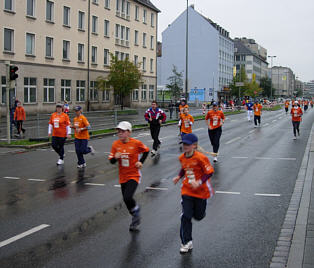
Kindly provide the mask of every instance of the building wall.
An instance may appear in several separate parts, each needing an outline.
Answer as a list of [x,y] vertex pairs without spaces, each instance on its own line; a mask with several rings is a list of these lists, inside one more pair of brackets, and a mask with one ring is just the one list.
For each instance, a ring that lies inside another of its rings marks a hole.
[[284,97],[289,97],[293,96],[295,87],[295,78],[293,73],[291,69],[286,67],[284,67],[276,66],[272,68],[272,82],[273,86],[276,90],[274,95]]
[[[24,77],[37,77],[37,98],[36,102],[28,105],[31,112],[42,111],[50,111],[55,105],[43,103],[43,78],[55,78],[55,98],[54,103],[60,101],[60,89],[61,79],[71,79],[71,103],[76,105],[75,96],[76,79],[87,81],[88,30],[88,1],[84,0],[68,1],[54,1],[54,14],[52,22],[46,21],[46,1],[35,1],[35,13],[33,17],[26,16],[26,1],[15,0],[13,12],[4,11],[4,1],[0,0],[0,23],[1,27],[0,56],[0,76],[6,76],[4,61],[8,60],[19,67],[17,83],[17,98],[23,100],[24,88]],[[108,49],[111,54],[120,53],[129,54],[130,60],[134,61],[134,56],[138,55],[138,61],[143,63],[143,57],[146,57],[146,69],[143,73],[143,80],[147,87],[147,97],[149,93],[149,85],[153,85],[156,91],[156,72],[157,16],[157,12],[134,1],[130,0],[130,8],[129,19],[125,14],[123,19],[122,14],[116,11],[116,0],[110,0],[110,8],[104,8],[104,1],[100,1],[96,4],[91,3],[91,32],[92,30],[92,16],[96,16],[98,20],[96,33],[90,33],[90,54],[93,46],[97,48],[97,59],[95,63],[90,62],[90,80],[95,81],[98,76],[106,76],[109,70],[108,65],[104,63],[104,49]],[[14,48],[12,53],[4,52],[4,28],[14,29]],[[130,28],[129,43],[116,38],[116,24]],[[35,44],[34,55],[26,55],[26,33],[31,33],[35,35]],[[92,103],[92,109],[100,109],[112,107],[114,103],[111,93],[111,102],[103,103],[101,99]],[[45,56],[46,37],[53,37],[53,56],[49,58]],[[70,26],[63,26],[63,10],[64,6],[70,7]],[[70,51],[68,60],[63,59],[63,40],[70,41]],[[78,11],[85,12],[84,26],[83,30],[78,29]],[[78,61],[78,43],[84,44],[84,61]],[[148,100],[131,101],[131,106],[146,106]],[[109,20],[109,31],[106,37],[104,33],[104,20]],[[135,6],[139,6],[139,19],[135,21]],[[138,45],[135,45],[135,30],[138,30]],[[145,9],[147,13],[147,21],[143,24],[143,15]],[[146,47],[143,46],[143,33],[146,33]],[[151,13],[153,13],[153,25],[151,25]],[[87,99],[87,83],[84,97]],[[150,59],[154,61],[150,69]],[[141,88],[138,93],[141,97]],[[153,39],[151,48],[151,35]]]

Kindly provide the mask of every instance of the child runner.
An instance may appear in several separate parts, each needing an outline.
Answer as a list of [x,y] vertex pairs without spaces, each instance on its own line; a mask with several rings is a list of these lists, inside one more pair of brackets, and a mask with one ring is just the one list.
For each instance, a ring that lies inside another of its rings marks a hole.
[[299,126],[300,126],[301,119],[303,114],[302,109],[298,106],[298,102],[296,101],[295,101],[290,113],[292,117],[293,131],[294,135],[293,139],[295,140],[297,139],[296,132],[298,133],[298,136],[300,136]]
[[23,107],[22,106],[20,101],[18,101],[17,104],[17,106],[14,113],[14,119],[16,122],[16,126],[18,133],[19,138],[22,130],[23,136],[25,132],[25,129],[23,127],[23,123],[26,119],[25,111]]
[[75,150],[77,155],[78,163],[77,167],[80,168],[84,168],[86,167],[86,163],[84,159],[84,154],[86,154],[91,153],[92,155],[96,152],[92,146],[88,146],[88,142],[89,136],[88,130],[91,128],[89,123],[85,116],[83,115],[82,114],[82,110],[81,106],[77,106],[74,108],[76,115],[76,116],[73,120],[73,126],[72,126],[75,130]]
[[192,218],[199,221],[205,217],[207,199],[214,195],[214,191],[210,182],[210,178],[213,174],[214,170],[206,156],[196,150],[198,139],[196,135],[192,133],[184,135],[183,140],[183,147],[184,153],[179,158],[181,165],[181,169],[178,175],[173,179],[174,185],[184,176],[181,189],[182,202],[182,211],[180,233],[181,242],[180,253],[186,253],[193,249],[192,238]]
[[182,140],[185,134],[192,133],[192,126],[194,122],[194,120],[193,116],[189,114],[189,108],[185,108],[184,107],[183,112],[180,116],[179,124],[178,125],[180,129],[181,133]]
[[287,115],[289,109],[290,103],[289,99],[288,101],[287,99],[285,102],[285,111]]
[[257,127],[257,123],[258,121],[258,126],[260,126],[261,122],[261,116],[262,106],[256,99],[254,106],[253,104],[254,116],[254,122],[255,126],[253,127]]
[[208,112],[205,118],[207,126],[208,126],[208,133],[211,144],[213,147],[213,154],[214,158],[213,161],[216,162],[218,161],[217,157],[220,143],[220,139],[222,132],[222,126],[224,122],[225,118],[224,114],[223,112],[218,110],[217,107],[217,103],[213,103],[213,107],[212,110],[208,111]]
[[[129,229],[131,231],[137,230],[137,227],[140,223],[140,207],[136,203],[133,197],[137,187],[140,182],[141,176],[140,170],[144,162],[147,157],[149,152],[149,148],[140,141],[130,137],[132,129],[132,124],[126,121],[122,121],[117,125],[118,135],[119,139],[115,141],[112,145],[111,152],[109,156],[109,159],[112,164],[116,163],[118,160],[119,166],[119,182],[121,186],[121,189],[124,202],[129,212],[132,216],[132,220]],[[138,157],[142,154],[141,158]]]

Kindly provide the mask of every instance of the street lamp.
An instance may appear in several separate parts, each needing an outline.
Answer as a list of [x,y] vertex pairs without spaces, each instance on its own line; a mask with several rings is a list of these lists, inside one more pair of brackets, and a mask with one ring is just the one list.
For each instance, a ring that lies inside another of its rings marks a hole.
[[188,92],[187,94],[188,88],[188,0],[187,1],[187,5],[186,22],[186,63],[185,80],[185,99],[187,103],[187,96]]
[[271,58],[271,100],[272,98],[272,72],[273,62],[273,58],[277,58],[276,57],[275,55],[271,56],[270,55],[267,57]]

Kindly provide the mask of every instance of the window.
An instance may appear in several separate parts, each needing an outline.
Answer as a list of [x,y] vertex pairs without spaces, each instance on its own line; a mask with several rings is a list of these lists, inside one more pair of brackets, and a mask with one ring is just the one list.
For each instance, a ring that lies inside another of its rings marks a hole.
[[36,84],[37,86],[37,82],[36,78],[29,77],[31,78],[24,77],[24,103],[35,103],[36,101],[36,93],[37,89]]
[[79,42],[78,47],[78,61],[80,62],[84,62],[84,44],[80,44]]
[[125,55],[122,51],[120,54],[120,59],[121,61],[125,59],[124,58]]
[[151,27],[154,27],[155,23],[155,18],[154,13],[151,13]]
[[85,26],[84,28],[85,20],[85,13],[81,11],[79,11],[78,14],[78,29],[80,30],[84,30]]
[[144,9],[143,12],[143,23],[146,24],[147,18],[147,10]]
[[69,80],[61,79],[61,101],[71,101],[71,80]]
[[29,55],[34,55],[35,53],[35,36],[34,34],[26,33],[26,54]]
[[119,51],[115,51],[115,56],[118,60],[119,57],[119,53],[120,55]]
[[53,38],[49,37],[46,37],[46,51],[45,56],[51,58],[53,57]]
[[104,102],[110,102],[110,91],[111,90],[107,89],[103,91],[102,100]]
[[97,34],[98,26],[98,17],[96,16],[92,16],[92,32],[93,34]]
[[98,47],[92,46],[92,57],[91,58],[92,64],[97,64],[97,48]]
[[150,41],[150,49],[152,49],[153,51],[154,47],[154,36],[151,36]]
[[64,5],[63,20],[63,25],[66,26],[70,27],[70,8],[65,6]]
[[120,37],[120,25],[118,24],[116,24],[115,35],[116,39],[119,39]]
[[139,18],[139,6],[135,6],[135,20],[137,20],[138,22]]
[[14,11],[14,5],[13,7],[14,3],[13,1],[15,0],[5,0],[4,10],[5,8],[5,10]]
[[141,99],[142,101],[146,101],[147,99],[147,85],[143,84],[142,86],[141,95]]
[[93,5],[94,4],[97,4],[98,6],[98,0],[92,0]]
[[146,48],[146,33],[143,33],[143,48]]
[[154,85],[149,85],[149,100],[154,100]]
[[4,51],[11,52],[15,51],[14,50],[14,30],[9,29],[5,28],[4,29]]
[[110,9],[110,0],[105,0],[105,7],[106,9]]
[[63,60],[69,60],[70,48],[70,41],[63,40]]
[[125,26],[121,26],[121,35],[120,39],[123,40],[125,39]]
[[52,79],[44,78],[44,94],[43,102],[48,103],[53,103],[55,100],[55,79]]
[[138,64],[138,56],[136,55],[134,55],[134,65],[137,66]]
[[126,15],[128,16],[127,19],[129,19],[130,13],[130,2],[127,1],[126,4]]
[[126,1],[125,0],[121,0],[121,10],[122,14],[125,14],[126,5]]
[[46,21],[48,21],[53,22],[54,20],[54,2],[52,2],[48,0],[46,2]]
[[153,65],[153,59],[150,59],[150,72],[153,73],[153,68],[154,70]]
[[[126,29],[126,38],[125,38],[127,42],[129,42],[130,30],[127,26]],[[129,45],[127,44],[126,44],[127,46]]]
[[90,81],[89,96],[89,100],[94,102],[98,101],[98,90],[96,88],[96,81]]
[[138,32],[139,31],[135,30],[134,41],[134,45],[138,45]]
[[109,65],[109,50],[108,49],[104,49],[104,65],[107,65],[105,66]]
[[116,0],[116,11],[120,11],[120,0]]
[[[2,104],[6,104],[6,76],[1,76],[1,82],[2,98]],[[12,89],[12,87],[9,92],[9,100],[14,100],[12,99],[16,97],[16,88]]]
[[77,80],[76,83],[76,100],[77,102],[81,102],[85,101],[85,81],[83,80]]
[[109,21],[108,20],[104,20],[104,36],[109,37],[109,31],[110,33],[109,26]]
[[27,16],[31,16],[34,17],[35,15],[35,0],[27,0]]
[[132,100],[134,101],[138,101],[139,100],[139,96],[138,89],[134,89],[132,93]]
[[142,69],[145,73],[146,69],[146,57],[143,57],[142,68]]

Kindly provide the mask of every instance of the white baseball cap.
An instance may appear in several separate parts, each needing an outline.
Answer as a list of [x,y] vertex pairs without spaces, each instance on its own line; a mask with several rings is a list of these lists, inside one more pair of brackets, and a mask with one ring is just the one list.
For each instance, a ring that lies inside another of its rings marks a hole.
[[120,122],[117,126],[116,129],[127,130],[131,132],[132,131],[132,127],[131,123],[130,123],[126,121],[124,121]]
[[293,102],[296,104],[298,104],[298,101]]

